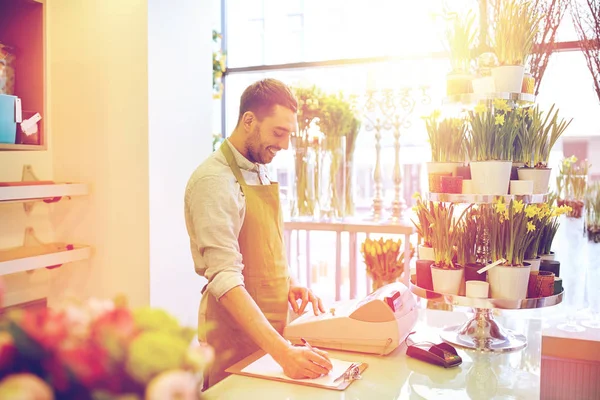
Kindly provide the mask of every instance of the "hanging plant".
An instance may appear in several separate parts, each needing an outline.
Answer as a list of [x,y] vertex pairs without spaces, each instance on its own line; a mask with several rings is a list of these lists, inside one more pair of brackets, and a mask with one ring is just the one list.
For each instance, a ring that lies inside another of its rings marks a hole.
[[226,57],[225,53],[221,50],[220,42],[222,38],[221,34],[215,30],[213,30],[213,41],[217,47],[217,50],[213,51],[213,98],[217,99],[221,98],[223,90],[223,85],[221,79],[223,75],[226,70]]

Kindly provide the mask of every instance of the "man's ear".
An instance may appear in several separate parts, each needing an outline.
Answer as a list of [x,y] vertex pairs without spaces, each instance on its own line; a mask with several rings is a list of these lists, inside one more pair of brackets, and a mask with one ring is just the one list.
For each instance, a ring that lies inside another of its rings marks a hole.
[[256,115],[251,111],[246,111],[242,116],[242,123],[244,127],[244,129],[248,132],[252,131],[252,125],[256,120]]

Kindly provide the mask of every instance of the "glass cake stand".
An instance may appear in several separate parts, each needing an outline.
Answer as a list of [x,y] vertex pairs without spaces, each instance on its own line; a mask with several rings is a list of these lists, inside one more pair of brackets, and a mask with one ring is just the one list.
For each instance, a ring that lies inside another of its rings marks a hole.
[[410,291],[421,298],[436,302],[472,308],[474,314],[465,324],[443,328],[440,334],[442,340],[456,346],[467,349],[500,353],[516,351],[525,348],[527,344],[526,336],[503,328],[493,317],[493,309],[515,310],[520,309],[535,309],[553,306],[561,303],[564,295],[564,290],[560,293],[552,296],[514,300],[485,298],[474,298],[440,293],[422,288],[414,284],[417,276],[413,275],[409,284]]

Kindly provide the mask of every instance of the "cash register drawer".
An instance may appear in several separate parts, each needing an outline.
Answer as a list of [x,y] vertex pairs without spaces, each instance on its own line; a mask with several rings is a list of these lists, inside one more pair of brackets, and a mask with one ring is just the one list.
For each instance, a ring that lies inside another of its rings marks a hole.
[[17,125],[17,121],[16,117],[17,113],[17,108],[20,114],[20,100],[16,96],[0,94],[0,143],[14,144],[16,141]]

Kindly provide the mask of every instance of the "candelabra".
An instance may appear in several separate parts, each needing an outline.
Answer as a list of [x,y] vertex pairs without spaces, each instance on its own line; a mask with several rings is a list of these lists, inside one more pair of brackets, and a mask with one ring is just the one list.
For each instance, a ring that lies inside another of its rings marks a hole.
[[420,87],[420,95],[415,95],[412,88],[403,88],[399,90],[387,89],[380,91],[368,90],[365,105],[365,119],[367,123],[365,127],[367,131],[375,131],[376,160],[374,173],[375,193],[373,201],[373,217],[377,220],[381,218],[383,210],[381,164],[380,158],[381,148],[381,130],[393,130],[395,158],[392,178],[394,185],[394,199],[392,203],[392,213],[390,218],[394,223],[402,219],[403,211],[407,208],[402,192],[402,176],[400,154],[400,137],[402,129],[408,129],[411,124],[411,118],[419,96],[421,104],[428,104],[430,100],[426,87]]
[[375,90],[368,90],[366,94],[366,99],[364,107],[365,127],[365,131],[375,131],[375,137],[376,159],[373,177],[374,181],[374,187],[375,191],[372,204],[373,220],[380,220],[382,216],[383,212],[382,183],[381,158],[381,132],[391,128],[389,121],[382,117],[382,101],[379,96],[379,92]]

